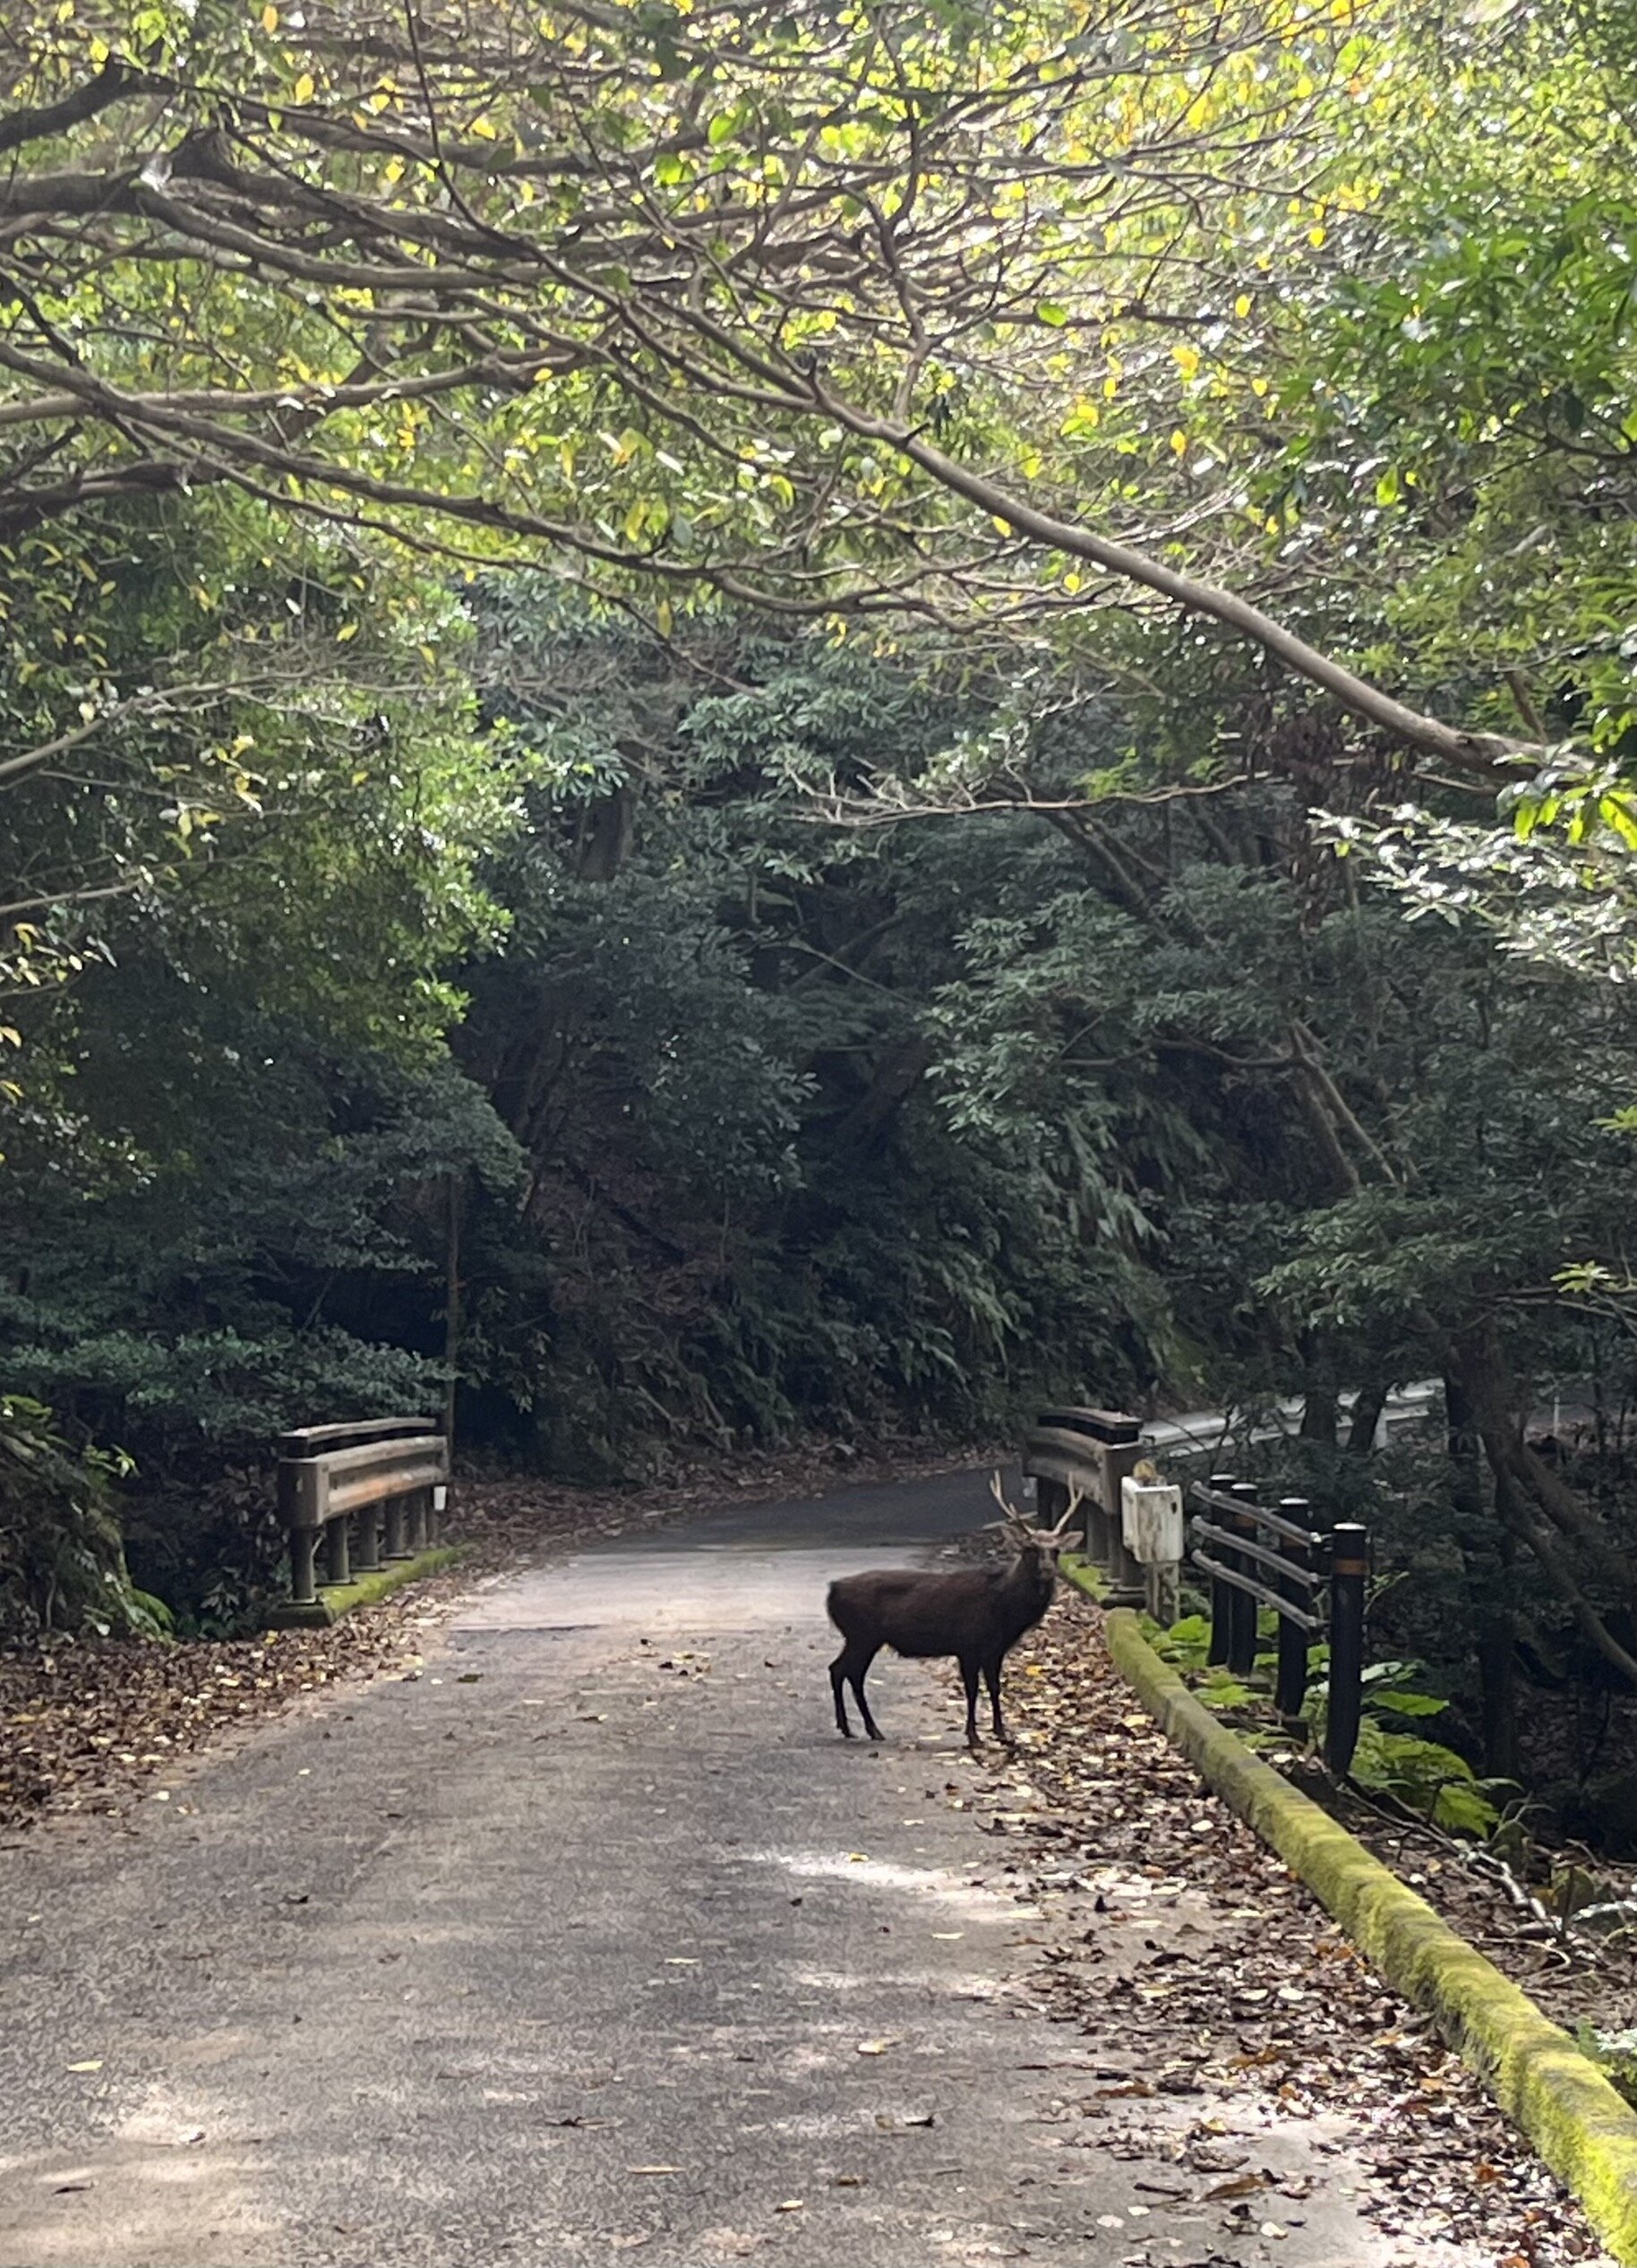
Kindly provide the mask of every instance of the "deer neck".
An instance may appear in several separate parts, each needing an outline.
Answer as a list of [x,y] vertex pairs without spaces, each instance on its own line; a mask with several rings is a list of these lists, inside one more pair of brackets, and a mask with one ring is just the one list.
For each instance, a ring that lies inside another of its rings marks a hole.
[[1039,1619],[1050,1603],[1055,1588],[1055,1568],[1050,1559],[1033,1552],[1020,1554],[1002,1579],[1001,1591],[1007,1602],[1033,1619]]

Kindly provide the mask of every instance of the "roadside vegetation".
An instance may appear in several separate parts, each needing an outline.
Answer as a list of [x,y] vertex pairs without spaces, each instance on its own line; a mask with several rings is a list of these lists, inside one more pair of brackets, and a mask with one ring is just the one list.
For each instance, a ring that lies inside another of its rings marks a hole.
[[[1306,1398],[1295,1479],[1380,1538],[1379,1653],[1413,1663],[1472,1788],[1520,1783],[1607,1850],[1635,1835],[1637,1265],[1630,1250],[1637,946],[1631,180],[1637,60],[1621,10],[1165,4],[536,7],[465,12],[96,5],[15,9],[1,30],[0,344],[0,1614],[13,1637],[244,1633],[275,1574],[269,1447],[287,1424],[447,1405],[474,1465],[615,1486],[675,1476],[696,1456],[995,1440],[1042,1398],[1169,1406]],[[1382,1398],[1422,1377],[1442,1381],[1441,1432],[1402,1456],[1372,1447]]]

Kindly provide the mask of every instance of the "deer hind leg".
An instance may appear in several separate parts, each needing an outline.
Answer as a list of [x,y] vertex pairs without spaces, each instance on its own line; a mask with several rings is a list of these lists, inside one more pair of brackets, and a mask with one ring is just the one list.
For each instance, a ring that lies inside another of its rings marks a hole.
[[993,1732],[997,1740],[1009,1747],[1010,1741],[1002,1717],[1000,1700],[1000,1682],[1004,1656],[997,1655],[982,1663],[982,1671],[990,1704]]
[[976,1711],[980,1669],[979,1662],[974,1658],[962,1657],[960,1665],[966,1702],[965,1740],[969,1748],[977,1748],[981,1744],[976,1726]]
[[863,1681],[879,1647],[850,1638],[829,1667],[838,1728],[844,1737],[853,1737],[845,1709],[844,1687],[850,1683],[860,1711],[866,1737],[876,1741],[883,1737],[870,1711]]

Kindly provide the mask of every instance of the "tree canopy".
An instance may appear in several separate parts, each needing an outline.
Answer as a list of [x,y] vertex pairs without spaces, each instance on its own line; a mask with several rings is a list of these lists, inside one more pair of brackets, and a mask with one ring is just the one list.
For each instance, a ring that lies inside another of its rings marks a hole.
[[642,606],[663,633],[701,590],[805,614],[883,613],[1038,634],[1145,592],[1227,626],[1400,740],[1482,776],[1510,752],[1516,718],[1441,721],[1359,675],[1339,640],[1316,645],[1290,620],[1290,559],[1313,548],[1300,511],[1266,509],[1275,396],[1307,314],[1375,243],[1384,159],[1449,77],[1475,103],[1495,97],[1506,60],[1464,34],[1406,90],[1418,37],[1367,5],[1204,7],[1147,0],[1101,6],[676,7],[659,0],[630,10],[430,7],[392,20],[342,4],[301,11],[151,7],[116,22],[47,9],[16,25],[20,100],[0,129],[19,157],[1,205],[19,287],[0,411],[13,454],[1,528],[36,528],[89,501],[221,484],[334,523],[469,557],[533,555]]
[[[13,1621],[154,1618],[124,1569],[203,1628],[250,1614],[274,1546],[259,1466],[279,1426],[444,1397],[481,1450],[579,1475],[640,1475],[693,1448],[903,1430],[992,1439],[1036,1397],[1307,1403],[1296,1473],[1386,1524],[1405,1642],[1485,1682],[1471,1742],[1506,1768],[1514,1641],[1637,1678],[1627,1441],[1636,1279],[1624,1224],[1637,932],[1632,169],[1637,56],[1620,10],[1298,0],[908,0],[293,7],[23,3],[0,29],[0,793],[8,855],[0,900],[0,1456],[27,1479],[0,1525],[0,1587]],[[1447,1437],[1411,1482],[1367,1454],[1382,1396],[1424,1374],[1442,1379]],[[1596,1445],[1571,1472],[1529,1439],[1547,1393],[1595,1412]]]

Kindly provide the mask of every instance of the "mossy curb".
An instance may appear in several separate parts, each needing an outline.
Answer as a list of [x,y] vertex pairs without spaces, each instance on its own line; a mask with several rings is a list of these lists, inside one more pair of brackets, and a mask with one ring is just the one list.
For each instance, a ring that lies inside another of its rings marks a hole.
[[[1389,1985],[1435,2016],[1443,2032],[1581,2204],[1610,2254],[1627,2268],[1637,2268],[1637,2117],[1599,2069],[1535,2004],[1324,1810],[1251,1752],[1212,1715],[1143,1638],[1135,1612],[1114,1609],[1103,1622],[1110,1656],[1151,1713],[1216,1793],[1308,1885]],[[1093,1590],[1078,1568],[1067,1571],[1082,1589]]]
[[432,1548],[358,1576],[345,1585],[321,1585],[317,1601],[304,1606],[287,1601],[274,1606],[268,1615],[267,1628],[326,1627],[356,1608],[379,1602],[409,1583],[424,1578],[457,1562],[465,1553],[465,1545],[454,1544]]

